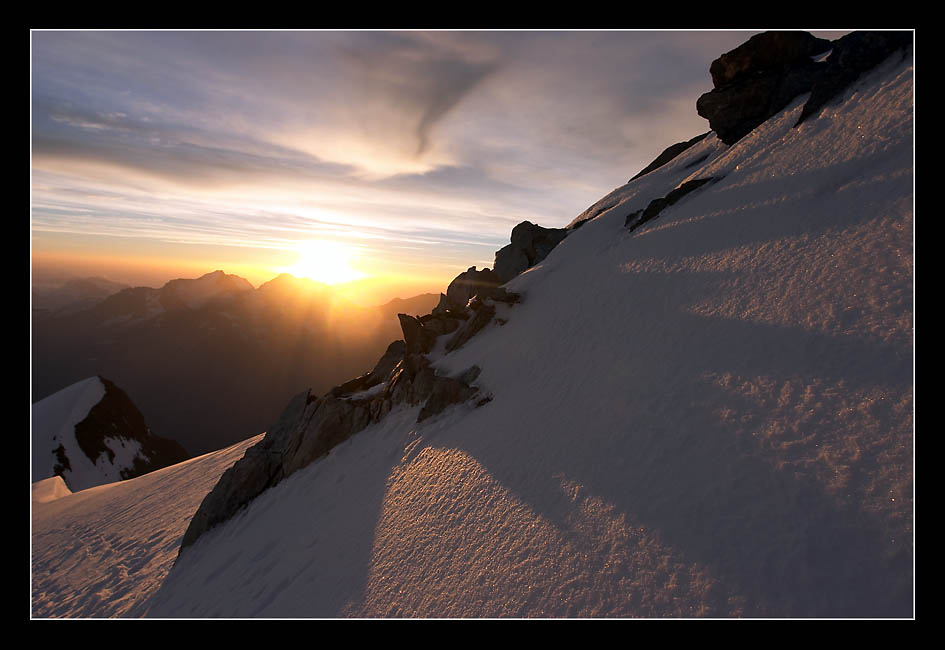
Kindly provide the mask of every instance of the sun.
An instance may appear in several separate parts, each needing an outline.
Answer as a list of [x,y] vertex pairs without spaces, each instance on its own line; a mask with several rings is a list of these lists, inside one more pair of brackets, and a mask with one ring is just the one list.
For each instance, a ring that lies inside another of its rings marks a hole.
[[351,267],[352,250],[339,242],[327,240],[314,240],[300,243],[297,248],[298,258],[294,265],[284,270],[289,273],[298,277],[307,278],[326,284],[332,285],[348,282],[362,278],[364,274]]

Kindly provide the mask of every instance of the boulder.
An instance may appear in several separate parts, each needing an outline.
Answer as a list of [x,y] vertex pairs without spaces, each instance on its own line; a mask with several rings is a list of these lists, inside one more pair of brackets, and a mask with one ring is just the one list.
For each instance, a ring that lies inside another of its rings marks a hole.
[[446,344],[446,350],[450,352],[457,349],[463,345],[489,323],[491,322],[496,312],[494,304],[487,303],[477,297],[470,302],[470,309],[474,312],[473,316],[460,327]]
[[436,334],[425,328],[419,319],[405,314],[397,314],[404,336],[406,354],[425,354],[430,352],[435,344]]
[[830,42],[799,31],[795,32],[766,32],[754,36],[745,43],[715,60],[710,67],[714,89],[698,98],[696,106],[698,114],[707,119],[720,140],[726,144],[733,144],[770,117],[784,109],[790,101],[798,95],[811,90],[815,76],[822,65],[811,58],[830,49]]
[[446,296],[448,303],[464,309],[470,299],[478,295],[482,297],[488,296],[491,291],[503,283],[493,271],[487,268],[477,271],[476,266],[472,266],[466,271],[458,275],[448,286]]
[[645,209],[636,211],[628,215],[624,225],[631,230],[659,216],[663,209],[676,203],[688,194],[702,186],[719,178],[713,177],[694,179],[686,182],[673,190],[665,196],[652,200]]
[[554,247],[569,234],[568,229],[544,228],[527,221],[523,221],[514,227],[510,237],[511,243],[497,251],[495,258],[494,271],[499,280],[498,284],[504,284],[525,270],[544,260]]
[[723,54],[709,65],[714,88],[718,88],[763,74],[782,72],[787,67],[805,63],[813,56],[828,51],[831,47],[830,41],[818,38],[806,32],[800,31],[768,31],[754,36],[733,50]]
[[470,386],[458,379],[448,377],[434,376],[431,393],[416,419],[418,423],[443,411],[449,406],[467,401],[478,393],[478,389]]

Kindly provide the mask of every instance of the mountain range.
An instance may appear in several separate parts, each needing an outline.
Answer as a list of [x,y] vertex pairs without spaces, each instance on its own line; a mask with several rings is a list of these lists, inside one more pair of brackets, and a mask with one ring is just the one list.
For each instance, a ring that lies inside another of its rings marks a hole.
[[97,374],[108,377],[131,394],[157,433],[177,441],[191,454],[200,454],[227,446],[262,431],[279,412],[286,396],[303,383],[325,390],[350,377],[379,356],[400,331],[393,308],[421,313],[436,303],[437,295],[426,294],[372,308],[362,307],[338,298],[329,286],[283,274],[256,288],[244,279],[219,270],[195,279],[174,279],[158,289],[144,287],[124,288],[84,307],[71,302],[71,307],[34,317],[32,329],[32,399],[44,398],[68,385]]
[[912,33],[856,31],[831,43],[800,32],[765,32],[710,63],[713,88],[696,102],[712,131],[669,147],[659,159],[558,229],[519,223],[489,269],[471,268],[457,277],[427,313],[398,313],[399,338],[328,391],[299,382],[260,435],[144,476],[33,503],[33,611],[35,616],[264,617],[619,617],[908,618],[914,616],[914,109]]

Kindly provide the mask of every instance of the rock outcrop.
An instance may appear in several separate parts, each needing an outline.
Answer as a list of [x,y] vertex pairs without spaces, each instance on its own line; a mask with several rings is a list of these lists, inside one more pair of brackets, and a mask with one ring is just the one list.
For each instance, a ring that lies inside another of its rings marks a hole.
[[800,118],[795,126],[799,125],[815,114],[825,104],[837,96],[863,73],[875,67],[897,50],[903,50],[912,43],[912,34],[908,32],[853,32],[835,41],[830,56],[825,60],[814,81],[810,96],[803,109]]
[[494,271],[499,280],[499,284],[504,284],[522,272],[540,262],[570,233],[567,229],[545,228],[531,223],[527,221],[523,221],[514,227],[511,234],[511,243],[498,251],[495,256]]
[[[664,150],[661,154],[642,170],[627,182],[631,182],[670,162],[689,148],[701,141],[711,133],[711,131],[699,135],[687,141],[674,144]],[[574,227],[578,227],[577,223]],[[592,215],[589,219],[593,218]]]
[[[807,32],[792,32],[766,32],[754,36],[745,43],[715,60],[710,67],[714,89],[699,98],[696,105],[698,114],[709,120],[710,126],[722,142],[731,145],[769,118],[781,111],[801,93],[811,93],[795,126],[800,125],[865,72],[873,68],[897,50],[903,49],[912,43],[911,32],[853,32],[832,42],[817,38]],[[815,56],[828,53],[821,61],[814,61]]]
[[[463,403],[481,394],[480,388],[472,384],[481,372],[477,366],[472,366],[456,377],[438,376],[427,355],[432,351],[439,336],[453,334],[446,346],[447,352],[457,349],[492,321],[496,311],[491,293],[513,303],[519,296],[497,288],[494,276],[488,269],[477,272],[474,266],[451,283],[455,301],[444,294],[432,313],[421,317],[399,314],[404,340],[392,342],[372,371],[335,387],[321,398],[306,390],[294,397],[260,443],[247,450],[244,457],[223,474],[219,482],[203,501],[191,521],[181,543],[181,551],[192,544],[206,531],[228,520],[264,491],[323,456],[336,446],[371,424],[380,421],[396,406],[421,406],[416,422],[421,422],[442,412],[451,405]],[[492,397],[486,393],[476,405],[486,404]],[[468,295],[468,304],[456,304]]]
[[447,288],[446,297],[449,303],[454,308],[465,308],[469,300],[477,295],[482,296],[488,295],[506,281],[501,279],[496,272],[487,268],[478,271],[476,266],[472,266],[466,271],[458,275]]
[[629,214],[626,218],[624,226],[631,231],[643,224],[658,217],[663,209],[676,203],[688,194],[709,183],[720,179],[713,177],[696,179],[685,182],[665,196],[652,200],[645,209],[635,211]]
[[807,32],[793,32],[766,32],[754,36],[745,43],[715,60],[710,67],[714,89],[697,99],[696,109],[699,115],[706,118],[720,140],[726,144],[732,145],[763,122],[783,109],[797,95],[810,91],[816,73],[821,65],[811,58],[832,48],[829,40],[816,38]]

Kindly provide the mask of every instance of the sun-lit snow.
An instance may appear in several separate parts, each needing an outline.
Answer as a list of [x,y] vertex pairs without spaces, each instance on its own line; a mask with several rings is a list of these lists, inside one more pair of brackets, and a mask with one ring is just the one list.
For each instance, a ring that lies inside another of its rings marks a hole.
[[75,437],[74,426],[85,419],[92,407],[105,396],[105,387],[98,377],[91,377],[74,384],[32,405],[32,475],[31,480],[35,482],[53,476],[56,460],[55,449],[61,445],[71,468],[64,471],[67,483],[76,490],[105,482],[100,470],[81,450]]
[[200,502],[226,469],[242,456],[246,448],[262,438],[257,436],[231,447],[132,479],[91,488],[70,494],[63,484],[58,486],[50,483],[61,479],[54,477],[33,485],[32,502],[32,563],[31,567],[32,615],[38,617],[92,617],[137,616],[143,614],[142,604],[159,586],[174,562],[183,533]]
[[[156,477],[147,503],[123,484],[88,490],[34,508],[34,609],[36,615],[145,615],[158,617],[515,616],[911,616],[913,611],[913,73],[911,55],[904,62],[895,56],[845,91],[842,104],[827,104],[819,116],[793,129],[806,96],[729,148],[711,135],[663,167],[611,193],[583,215],[600,214],[565,239],[541,264],[508,283],[524,300],[502,310],[505,325],[492,324],[451,355],[432,354],[440,374],[455,374],[475,363],[483,369],[476,383],[494,397],[485,406],[459,405],[417,425],[417,408],[396,411],[262,494],[231,520],[205,534],[164,574],[194,505],[175,510],[177,538],[167,526],[154,544],[149,541],[147,508],[169,509]],[[718,177],[631,233],[622,227],[627,215],[693,178]],[[118,555],[105,583],[82,574],[89,543]],[[138,580],[136,554],[160,545],[162,565]],[[69,581],[77,594],[64,603],[44,581]],[[163,472],[192,475],[184,464]],[[204,493],[214,481],[201,476]]]
[[49,478],[32,483],[32,503],[47,503],[72,493],[66,485],[61,476],[56,475]]

